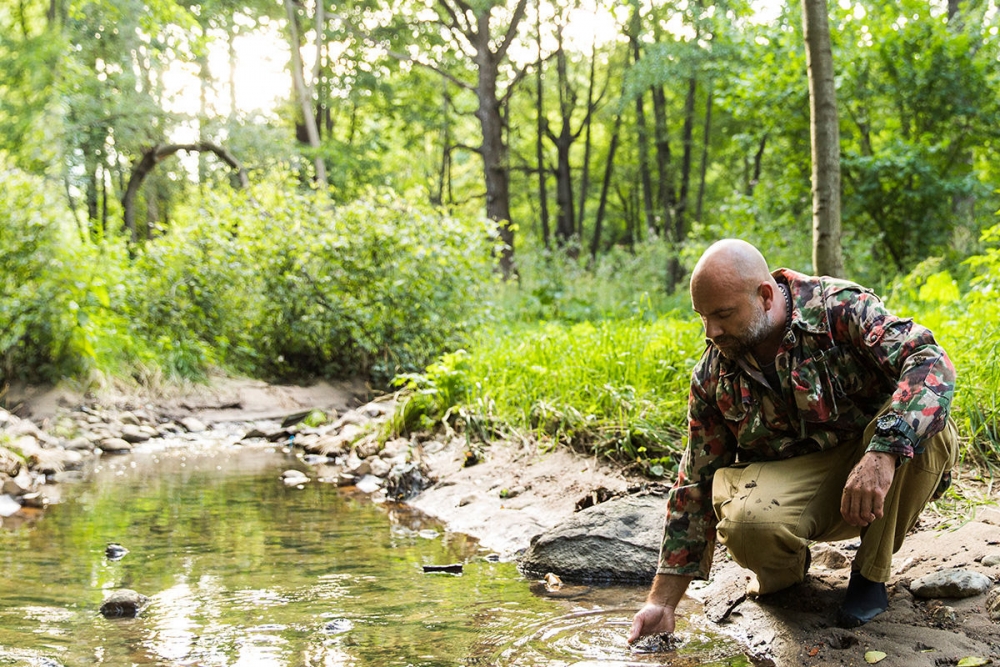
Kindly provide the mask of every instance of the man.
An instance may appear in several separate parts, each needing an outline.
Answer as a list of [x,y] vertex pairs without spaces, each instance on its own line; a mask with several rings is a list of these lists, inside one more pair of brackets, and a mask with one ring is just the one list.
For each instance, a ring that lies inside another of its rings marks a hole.
[[754,572],[746,593],[761,596],[803,581],[809,566],[808,541],[834,541],[862,536],[837,621],[843,628],[865,624],[888,607],[886,588],[892,557],[928,501],[950,483],[950,470],[957,460],[957,433],[949,418],[955,375],[953,365],[927,328],[889,314],[871,291],[844,280],[807,276],[783,268],[770,273],[761,252],[742,240],[724,240],[711,245],[694,268],[690,285],[693,308],[702,318],[708,345],[693,373],[689,401],[689,440],[670,494],[657,573],[645,605],[634,617],[629,639],[675,630],[675,608],[693,578],[708,578],[716,540],[727,547],[736,562]]

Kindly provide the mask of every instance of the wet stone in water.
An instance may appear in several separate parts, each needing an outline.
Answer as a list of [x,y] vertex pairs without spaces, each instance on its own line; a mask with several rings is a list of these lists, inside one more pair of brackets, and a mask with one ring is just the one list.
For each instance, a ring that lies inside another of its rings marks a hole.
[[675,650],[680,643],[677,637],[672,633],[657,633],[659,634],[648,635],[640,638],[630,645],[631,652],[638,654],[645,654],[666,652]]
[[103,603],[100,608],[100,613],[107,618],[129,618],[137,616],[144,605],[148,602],[149,598],[130,589],[121,589],[113,592]]

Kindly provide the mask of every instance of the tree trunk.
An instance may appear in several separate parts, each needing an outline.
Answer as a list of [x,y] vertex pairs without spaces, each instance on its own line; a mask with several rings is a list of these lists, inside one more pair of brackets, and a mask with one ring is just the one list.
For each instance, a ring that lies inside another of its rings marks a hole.
[[595,218],[595,224],[590,247],[591,263],[595,260],[601,237],[603,220],[605,213],[612,176],[614,159],[619,140],[621,121],[621,112],[616,116],[605,169],[597,214]]
[[301,111],[309,145],[315,154],[314,158],[315,176],[316,180],[322,188],[327,188],[328,182],[325,165],[321,154],[319,156],[320,140],[314,112],[312,105],[312,92],[305,82],[303,65],[300,51],[301,45],[295,8],[293,0],[283,0],[287,16],[291,50],[293,80]]
[[572,238],[576,230],[572,192],[572,176],[570,162],[570,150],[574,140],[571,128],[572,105],[568,77],[567,59],[562,40],[562,28],[557,29],[557,47],[556,56],[558,80],[557,87],[559,94],[559,107],[561,126],[559,136],[547,132],[557,151],[556,185],[557,209],[556,241],[559,246],[565,246]]
[[826,0],[802,0],[804,34],[806,47],[810,100],[812,160],[813,232],[813,263],[816,274],[842,277],[844,273],[841,244],[840,165],[839,130],[831,43]]
[[682,153],[679,195],[674,220],[674,228],[667,238],[671,245],[667,271],[667,293],[672,294],[681,280],[683,271],[679,258],[680,247],[687,235],[687,213],[689,198],[693,149],[693,132],[697,86],[697,78],[693,76],[689,78],[684,110],[684,121],[682,133]]
[[582,242],[584,231],[583,227],[585,212],[585,205],[589,188],[589,165],[591,158],[592,143],[591,138],[592,119],[590,111],[594,106],[594,90],[596,82],[596,40],[596,31],[595,33],[591,53],[587,105],[588,113],[585,123],[584,155],[582,169],[581,183],[578,204],[578,236]]
[[249,187],[249,181],[246,171],[238,160],[226,149],[209,142],[200,142],[193,144],[156,145],[144,152],[139,160],[133,165],[130,177],[122,200],[123,208],[124,226],[129,231],[132,243],[137,243],[139,239],[135,221],[135,198],[144,180],[159,162],[182,150],[187,151],[209,151],[215,154],[237,173],[241,188]]
[[713,102],[713,93],[710,81],[706,99],[705,121],[704,123],[699,186],[696,207],[695,221],[701,224],[703,213],[703,205],[705,190],[711,132],[711,126]]
[[550,248],[550,227],[547,192],[547,176],[544,157],[544,141],[546,126],[546,120],[544,112],[542,39],[541,34],[540,12],[536,12],[536,31],[538,52],[536,86],[536,160],[538,179],[538,193],[543,243],[546,248]]
[[[638,156],[643,207],[647,230],[656,231],[652,191],[651,177],[648,160],[648,135],[645,116],[643,97],[643,93],[639,93],[635,100]],[[633,56],[635,63],[639,62],[639,50],[638,41],[633,39]]]
[[656,158],[658,170],[658,182],[657,193],[658,215],[665,237],[668,241],[673,229],[673,219],[676,202],[675,193],[673,185],[672,156],[668,126],[666,97],[662,86],[658,85],[652,88],[654,118]]

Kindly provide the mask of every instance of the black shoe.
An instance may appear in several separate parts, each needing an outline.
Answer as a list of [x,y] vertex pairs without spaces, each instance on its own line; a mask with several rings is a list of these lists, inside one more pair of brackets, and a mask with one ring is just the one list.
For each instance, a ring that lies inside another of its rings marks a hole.
[[866,624],[888,608],[888,598],[885,584],[881,582],[873,582],[862,576],[860,572],[852,571],[846,595],[837,615],[837,625],[842,628],[854,628]]

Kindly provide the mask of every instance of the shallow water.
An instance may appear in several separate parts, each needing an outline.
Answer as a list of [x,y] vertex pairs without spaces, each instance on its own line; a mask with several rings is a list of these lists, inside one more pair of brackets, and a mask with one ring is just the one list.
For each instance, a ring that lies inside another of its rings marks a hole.
[[[281,471],[294,467],[316,476],[298,460],[272,448],[210,445],[195,449],[190,445],[103,459],[87,482],[63,486],[64,503],[49,508],[42,519],[18,526],[8,519],[0,530],[0,665],[51,666],[105,665],[222,666],[396,666],[495,665],[499,667],[669,665],[750,665],[734,642],[697,631],[698,617],[679,628],[680,644],[676,651],[651,655],[632,654],[624,642],[628,623],[646,591],[635,587],[596,588],[571,599],[547,597],[541,587],[521,577],[512,563],[495,562],[468,537],[444,531],[440,525],[402,506],[372,503],[370,498],[315,481],[296,489],[279,480]],[[132,588],[152,600],[136,619],[104,619],[97,611],[106,595],[116,588]],[[462,575],[423,574],[422,564],[465,563]],[[107,559],[104,548],[113,541],[131,550],[120,562]]]

